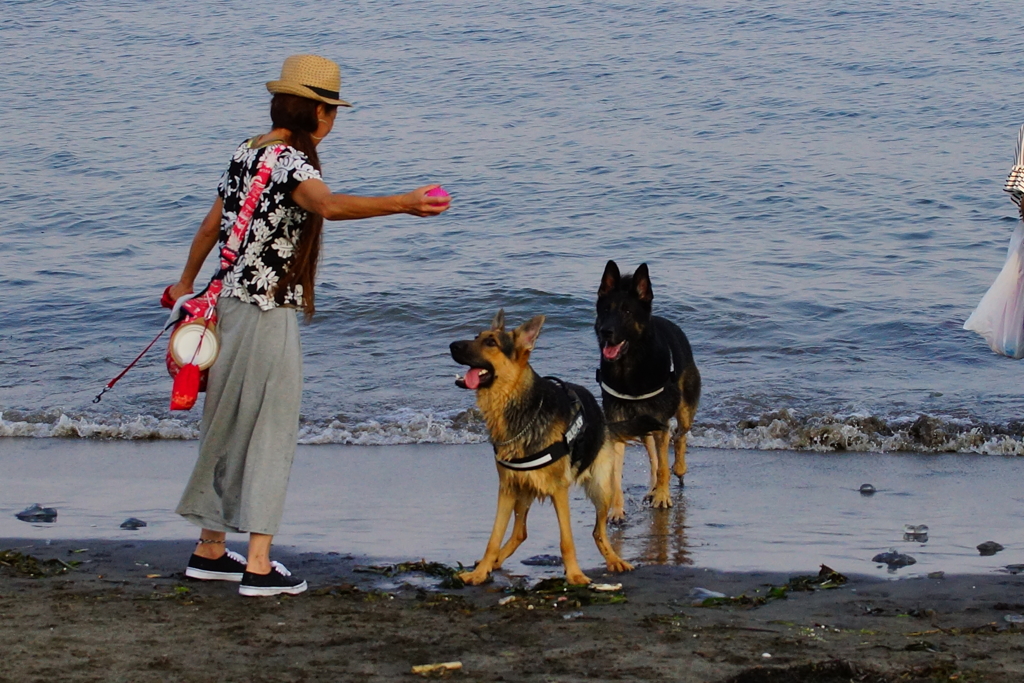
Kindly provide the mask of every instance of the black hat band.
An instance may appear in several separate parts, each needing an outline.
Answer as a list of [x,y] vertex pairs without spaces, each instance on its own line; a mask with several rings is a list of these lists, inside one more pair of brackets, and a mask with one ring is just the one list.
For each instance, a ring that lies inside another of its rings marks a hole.
[[340,91],[333,91],[304,84],[303,87],[305,87],[317,94],[324,97],[337,100],[340,99]]

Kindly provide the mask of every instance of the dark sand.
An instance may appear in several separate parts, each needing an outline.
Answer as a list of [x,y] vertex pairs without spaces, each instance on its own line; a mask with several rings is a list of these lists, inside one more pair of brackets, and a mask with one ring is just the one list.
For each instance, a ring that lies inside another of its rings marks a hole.
[[[503,606],[511,582],[531,585],[560,571],[526,567],[518,561],[542,553],[558,554],[553,514],[548,506],[531,513],[531,536],[493,583],[479,588],[441,589],[439,579],[415,573],[389,577],[356,571],[356,567],[405,560],[472,563],[481,553],[493,516],[495,475],[485,447],[300,448],[276,556],[312,585],[308,593],[288,599],[239,598],[234,584],[192,582],[181,574],[195,531],[171,513],[194,456],[194,443],[125,443],[0,439],[0,548],[82,564],[61,575],[32,579],[0,567],[0,681],[413,681],[412,665],[457,660],[465,667],[451,679],[489,681],[663,680],[672,681],[1024,681],[1024,627],[1004,617],[1024,614],[1024,577],[1007,573],[1006,565],[1024,562],[1016,481],[1023,462],[1010,458],[955,456],[820,455],[694,450],[687,485],[671,512],[644,509],[642,457],[633,452],[627,478],[629,523],[616,531],[615,541],[626,557],[646,565],[627,575],[604,576],[589,537],[591,511],[582,499],[573,504],[580,561],[594,580],[623,583],[622,602],[591,605],[593,593],[570,594],[559,604],[548,594],[525,592]],[[690,591],[697,587],[760,599],[795,575],[814,575],[823,561],[851,579],[840,588],[798,592],[764,603],[693,607]],[[28,525],[12,514],[34,502],[59,507],[55,525]],[[889,547],[915,555],[919,563],[891,574],[869,559]],[[932,533],[927,544],[902,541],[903,523],[928,523]],[[985,540],[999,541],[1007,550],[984,558],[973,546]],[[151,525],[134,533],[116,528],[129,515],[146,519]],[[880,490],[868,499],[855,491],[867,480]]]
[[[312,583],[310,592],[293,598],[240,599],[233,584],[191,582],[179,573],[189,542],[60,541],[49,544],[6,538],[0,544],[47,558],[84,561],[76,571],[48,578],[21,578],[0,570],[0,681],[413,681],[412,665],[456,660],[465,667],[451,679],[481,681],[562,681],[625,680],[678,681],[1019,681],[1024,680],[1024,633],[1003,615],[1024,613],[1024,578],[1008,575],[970,576],[891,581],[856,576],[840,588],[799,593],[758,606],[693,607],[687,595],[694,586],[755,598],[790,578],[785,574],[733,573],[651,565],[621,577],[625,603],[578,606],[527,593],[502,607],[503,582],[477,588],[425,590],[409,585],[379,592],[376,575],[352,572],[361,560],[337,555],[277,553]],[[846,677],[828,677],[819,670],[831,667]],[[407,575],[421,586],[432,581]]]

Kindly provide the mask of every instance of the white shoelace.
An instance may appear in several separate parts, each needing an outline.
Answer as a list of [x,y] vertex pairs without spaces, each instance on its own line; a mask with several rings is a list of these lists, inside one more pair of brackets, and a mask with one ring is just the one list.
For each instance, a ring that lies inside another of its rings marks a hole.
[[275,569],[283,576],[290,576],[291,572],[282,564],[276,561],[271,561],[272,570]]
[[227,550],[226,553],[227,557],[243,565],[243,566],[247,565],[247,561],[245,557],[235,551]]

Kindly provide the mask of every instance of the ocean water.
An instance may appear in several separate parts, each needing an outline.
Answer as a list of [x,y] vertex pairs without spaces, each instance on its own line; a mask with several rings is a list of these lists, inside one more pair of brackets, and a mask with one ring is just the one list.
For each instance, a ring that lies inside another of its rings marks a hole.
[[1001,189],[1023,117],[1024,40],[1015,3],[771,2],[767,3],[585,2],[125,3],[3,0],[0,39],[4,172],[0,181],[0,436],[194,438],[200,411],[171,413],[161,344],[96,405],[91,400],[158,332],[166,314],[157,304],[162,288],[178,279],[192,237],[235,145],[269,126],[265,86],[288,54],[317,51],[343,65],[343,96],[354,103],[320,147],[326,181],[337,192],[385,195],[440,181],[455,198],[450,212],[431,220],[402,216],[327,224],[315,321],[303,327],[305,386],[301,440],[305,443],[459,443],[485,440],[470,393],[455,388],[449,342],[475,335],[501,306],[513,323],[546,314],[533,366],[591,387],[599,355],[592,329],[595,292],[607,259],[630,271],[643,261],[651,268],[656,312],[678,322],[690,338],[705,385],[691,443],[714,448],[1024,453],[1020,364],[993,354],[980,337],[960,329],[1001,266],[1017,212]]

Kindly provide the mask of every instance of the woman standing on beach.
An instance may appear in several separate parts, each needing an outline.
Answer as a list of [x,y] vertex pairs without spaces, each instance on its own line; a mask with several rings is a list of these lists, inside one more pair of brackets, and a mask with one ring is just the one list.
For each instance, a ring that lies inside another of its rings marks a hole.
[[[299,594],[307,585],[278,563],[270,560],[271,541],[278,528],[296,445],[302,382],[302,363],[296,308],[302,308],[308,318],[314,311],[314,288],[323,220],[357,219],[403,213],[419,216],[434,216],[448,209],[448,197],[428,197],[432,184],[398,196],[364,197],[331,193],[321,177],[316,145],[332,131],[338,106],[352,106],[340,98],[340,68],[333,62],[320,56],[298,55],[284,61],[279,81],[270,81],[272,129],[239,145],[218,187],[218,196],[194,238],[181,279],[168,290],[173,300],[192,292],[195,279],[212,247],[227,240],[266,151],[275,148],[280,152],[254,212],[234,269],[226,275],[217,308],[221,352],[209,373],[197,463],[176,512],[202,528],[197,548],[187,564],[186,575],[197,579],[239,581],[241,595]],[[250,533],[247,558],[225,549],[226,532]]]

